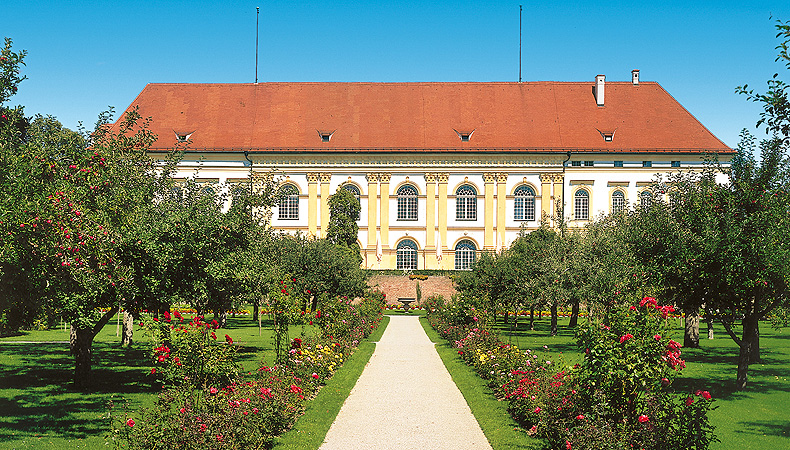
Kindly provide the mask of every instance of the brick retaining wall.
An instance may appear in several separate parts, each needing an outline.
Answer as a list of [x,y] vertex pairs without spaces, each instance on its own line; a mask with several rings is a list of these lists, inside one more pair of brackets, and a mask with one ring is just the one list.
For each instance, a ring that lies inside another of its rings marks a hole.
[[450,300],[456,291],[450,278],[445,276],[430,276],[427,280],[410,280],[406,275],[375,275],[368,280],[368,285],[372,287],[377,287],[386,294],[387,303],[392,304],[398,304],[397,297],[416,297],[416,283],[419,281],[423,300],[434,294],[441,294],[446,300]]

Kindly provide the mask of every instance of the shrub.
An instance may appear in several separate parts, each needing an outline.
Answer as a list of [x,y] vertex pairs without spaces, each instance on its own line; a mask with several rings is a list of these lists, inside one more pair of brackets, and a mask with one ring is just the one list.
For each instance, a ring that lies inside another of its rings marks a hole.
[[[290,428],[304,409],[305,403],[316,395],[320,387],[351,354],[361,338],[370,334],[380,324],[383,307],[383,296],[374,295],[354,305],[345,298],[323,299],[322,310],[316,311],[314,319],[322,330],[319,337],[309,340],[297,338],[287,341],[282,364],[262,368],[245,379],[238,376],[233,338],[215,339],[216,323],[207,324],[199,317],[188,323],[171,323],[168,314],[163,322],[152,318],[146,321],[155,339],[153,355],[157,365],[152,372],[163,379],[165,384],[155,407],[130,412],[127,405],[123,413],[113,416],[111,438],[117,448],[142,449],[219,449],[270,448],[275,437]],[[272,304],[289,305],[288,289],[283,282],[278,288],[281,296]],[[297,320],[294,314],[280,310],[283,323]]]
[[172,316],[167,311],[161,320],[154,317],[146,317],[141,324],[150,336],[152,344],[152,355],[155,365],[151,370],[151,375],[160,379],[167,385],[187,385],[193,388],[202,388],[209,385],[225,385],[236,377],[239,367],[235,361],[236,348],[228,335],[218,338],[216,334],[218,327],[216,320],[206,324],[202,316],[195,316],[192,321],[185,321],[179,312],[175,311]]
[[706,413],[712,408],[712,400],[708,391],[698,391],[693,395],[677,395],[671,389],[672,380],[685,365],[681,357],[680,344],[667,338],[668,326],[666,319],[673,307],[659,305],[655,299],[646,297],[637,305],[610,308],[599,320],[592,319],[578,331],[577,342],[584,353],[583,363],[568,368],[562,361],[548,359],[548,350],[542,355],[501,342],[479,317],[473,307],[454,304],[435,310],[429,309],[429,323],[458,349],[458,353],[480,376],[488,381],[496,396],[508,401],[510,414],[533,436],[545,439],[551,448],[596,449],[620,449],[635,448],[663,450],[705,449],[716,439]]

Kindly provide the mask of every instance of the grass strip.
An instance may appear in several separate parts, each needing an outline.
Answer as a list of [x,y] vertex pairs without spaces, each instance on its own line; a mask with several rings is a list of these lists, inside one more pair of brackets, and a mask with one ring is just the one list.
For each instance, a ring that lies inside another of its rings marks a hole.
[[275,449],[280,450],[296,449],[301,450],[318,449],[324,441],[325,437],[346,399],[362,373],[375,349],[375,343],[379,341],[389,322],[389,317],[384,316],[377,330],[361,343],[354,353],[332,377],[313,400],[309,402],[304,413],[297,421],[294,427],[276,440]]
[[452,379],[461,392],[488,441],[494,450],[503,450],[520,449],[535,450],[543,448],[542,441],[528,437],[518,426],[511,417],[507,409],[507,402],[499,401],[495,398],[490,388],[486,385],[486,381],[481,378],[457,356],[457,349],[452,348],[430,325],[425,317],[421,317],[420,321],[430,340],[436,344],[436,349]]

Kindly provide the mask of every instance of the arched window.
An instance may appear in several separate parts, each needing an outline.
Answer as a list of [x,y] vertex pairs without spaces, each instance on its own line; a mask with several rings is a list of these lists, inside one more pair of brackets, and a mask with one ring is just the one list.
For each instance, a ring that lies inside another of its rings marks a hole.
[[514,211],[514,220],[519,221],[535,221],[535,194],[532,188],[523,184],[517,188],[514,193],[515,198]]
[[397,257],[396,268],[399,270],[417,270],[417,245],[413,240],[405,239],[398,243],[397,248]]
[[352,184],[348,183],[342,185],[342,188],[352,193],[357,200],[358,202],[360,199],[361,193],[358,187]]
[[646,189],[640,193],[640,203],[641,207],[645,209],[649,209],[651,207],[653,200],[652,191],[648,189]]
[[[348,183],[347,184],[343,184],[341,187],[347,191],[353,194],[358,203],[361,205],[360,199],[361,195],[361,193],[358,187],[352,184]],[[360,220],[361,216],[361,210],[360,212],[360,217],[356,220]]]
[[612,200],[611,213],[617,213],[623,210],[625,206],[625,196],[623,192],[619,190],[617,190],[612,193]]
[[281,197],[278,210],[278,218],[281,220],[298,220],[299,212],[299,193],[297,187],[291,184],[287,184],[281,187]]
[[476,248],[474,243],[470,240],[465,239],[458,242],[455,247],[455,270],[469,270],[476,259]]
[[477,210],[476,205],[477,200],[476,195],[476,191],[471,185],[461,185],[456,192],[456,220],[476,220],[476,214]]
[[418,210],[417,191],[415,187],[411,185],[402,185],[397,192],[397,220],[417,220],[418,216],[417,212]]
[[576,191],[574,198],[574,216],[575,220],[589,220],[589,194],[585,189],[580,189]]
[[179,201],[179,202],[183,200],[184,196],[184,190],[182,186],[178,184],[172,186],[171,191],[170,189],[169,199]]
[[231,203],[240,201],[244,198],[249,195],[249,184],[241,182],[237,183],[232,183],[229,187],[231,199]]

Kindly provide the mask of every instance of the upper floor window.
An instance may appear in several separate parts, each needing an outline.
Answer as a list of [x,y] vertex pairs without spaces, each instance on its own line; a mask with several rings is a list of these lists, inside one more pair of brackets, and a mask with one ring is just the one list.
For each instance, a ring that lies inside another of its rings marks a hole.
[[616,161],[618,160],[614,161],[614,167],[623,167],[623,161]]
[[408,238],[398,242],[396,256],[396,268],[399,270],[417,270],[417,252],[418,248],[416,243]]
[[355,198],[359,201],[361,196],[361,193],[358,187],[352,184],[347,183],[342,185],[342,188],[348,191],[353,194]]
[[585,189],[580,189],[576,191],[574,198],[574,216],[575,220],[589,220],[589,194]]
[[617,213],[621,211],[625,208],[625,196],[623,192],[619,190],[612,192],[612,202],[611,213]]
[[477,218],[476,214],[477,210],[476,206],[477,204],[476,191],[471,185],[461,185],[456,192],[456,220],[476,220]]
[[677,168],[681,167],[681,162],[679,161],[671,161],[671,167],[677,167]]
[[515,198],[514,209],[514,220],[519,221],[535,221],[535,192],[529,186],[523,185],[517,188],[514,193]]
[[642,167],[652,167],[652,161],[643,161],[642,163]]
[[469,270],[476,259],[476,246],[471,240],[465,239],[458,242],[455,247],[455,270]]
[[581,167],[582,163],[582,161],[571,161],[571,166],[574,167]]
[[[360,201],[361,193],[358,187],[352,184],[348,183],[341,186],[341,188],[349,192],[354,196],[357,201],[361,205]],[[361,215],[360,213],[360,217],[361,219]],[[360,220],[359,218],[356,220]]]
[[590,160],[582,162],[584,163],[582,164],[587,167],[593,167],[594,165],[594,161],[588,161]]
[[281,189],[281,197],[278,210],[278,218],[281,220],[298,220],[299,216],[299,193],[297,188],[291,184],[286,184]]
[[418,220],[418,210],[417,191],[415,187],[411,185],[402,185],[397,192],[397,220]]

